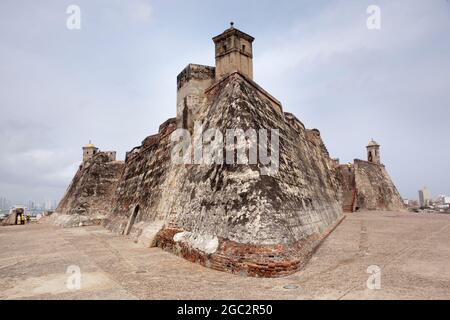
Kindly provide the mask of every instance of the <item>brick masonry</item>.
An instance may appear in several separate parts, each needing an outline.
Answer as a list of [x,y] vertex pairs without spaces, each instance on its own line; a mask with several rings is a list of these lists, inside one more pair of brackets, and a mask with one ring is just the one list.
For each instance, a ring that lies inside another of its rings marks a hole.
[[296,272],[305,266],[316,249],[340,223],[344,220],[345,216],[343,216],[323,233],[311,235],[304,239],[299,241],[292,245],[255,245],[239,243],[220,238],[218,250],[214,253],[210,254],[206,254],[182,242],[174,242],[174,236],[178,233],[185,231],[178,228],[169,227],[165,228],[158,233],[156,239],[156,245],[162,249],[173,253],[191,262],[200,264],[207,267],[220,271],[246,276],[272,278],[285,276]]

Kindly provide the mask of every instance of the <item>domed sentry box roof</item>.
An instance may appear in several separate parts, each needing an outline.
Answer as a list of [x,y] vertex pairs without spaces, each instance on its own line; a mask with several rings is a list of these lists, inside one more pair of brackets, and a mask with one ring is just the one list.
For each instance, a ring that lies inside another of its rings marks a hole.
[[369,143],[367,147],[381,146],[377,143],[377,142],[372,139]]
[[88,144],[83,147],[84,148],[96,148],[95,145],[93,145],[90,141]]

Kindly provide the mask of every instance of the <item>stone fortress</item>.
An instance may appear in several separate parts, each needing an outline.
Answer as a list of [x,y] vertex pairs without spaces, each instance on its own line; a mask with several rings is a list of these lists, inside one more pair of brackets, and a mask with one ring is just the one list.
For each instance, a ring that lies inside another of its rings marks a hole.
[[[51,219],[53,223],[67,227],[101,223],[106,229],[131,237],[146,247],[158,247],[191,261],[214,269],[247,276],[276,277],[293,273],[304,266],[318,245],[345,217],[344,213],[359,210],[397,210],[403,208],[402,200],[380,159],[379,145],[372,140],[368,146],[368,161],[355,160],[353,164],[341,165],[330,157],[318,129],[308,129],[293,114],[284,112],[281,103],[253,81],[253,37],[232,26],[214,38],[216,62],[215,67],[190,64],[177,76],[177,101],[176,118],[169,119],[160,126],[159,132],[144,139],[141,144],[126,153],[125,161],[116,161],[115,152],[100,152],[92,143],[83,148],[83,162]],[[275,128],[279,130],[279,166],[277,172],[264,176],[260,171],[261,164],[214,164],[210,165],[178,164],[171,162],[172,134],[179,127],[193,132],[195,122],[201,122],[205,130],[212,127],[218,130]]]

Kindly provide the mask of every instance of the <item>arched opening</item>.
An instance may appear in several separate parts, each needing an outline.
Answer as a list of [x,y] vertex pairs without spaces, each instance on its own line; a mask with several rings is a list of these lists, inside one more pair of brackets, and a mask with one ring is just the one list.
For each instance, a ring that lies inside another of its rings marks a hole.
[[373,158],[372,153],[370,150],[368,156],[368,161],[371,162],[373,162]]
[[135,222],[137,216],[139,212],[139,205],[136,205],[133,211],[133,212],[130,217],[126,227],[124,231],[124,235],[129,235],[131,231],[132,227]]

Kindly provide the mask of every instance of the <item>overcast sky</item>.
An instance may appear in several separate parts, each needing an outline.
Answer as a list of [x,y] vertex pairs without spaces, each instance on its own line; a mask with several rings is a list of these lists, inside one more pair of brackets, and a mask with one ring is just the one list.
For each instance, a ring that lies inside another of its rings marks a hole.
[[[119,158],[149,135],[157,131],[160,123],[176,114],[176,75],[189,63],[214,65],[214,50],[211,38],[229,27],[229,22],[234,21],[237,28],[254,36],[254,80],[283,103],[284,110],[293,113],[309,128],[319,128],[332,157],[340,158],[342,164],[366,156],[365,146],[372,137],[380,143],[382,160],[404,198],[417,198],[417,189],[427,185],[433,195],[450,194],[450,7],[448,0],[330,1],[282,1],[240,0],[236,1],[152,0],[74,0],[68,1],[0,0],[0,195],[15,201],[60,199],[81,162],[82,146],[90,140],[103,150],[117,150]],[[68,30],[66,8],[73,3],[81,8],[81,30]],[[373,4],[381,8],[381,30],[368,30],[366,8]]]

